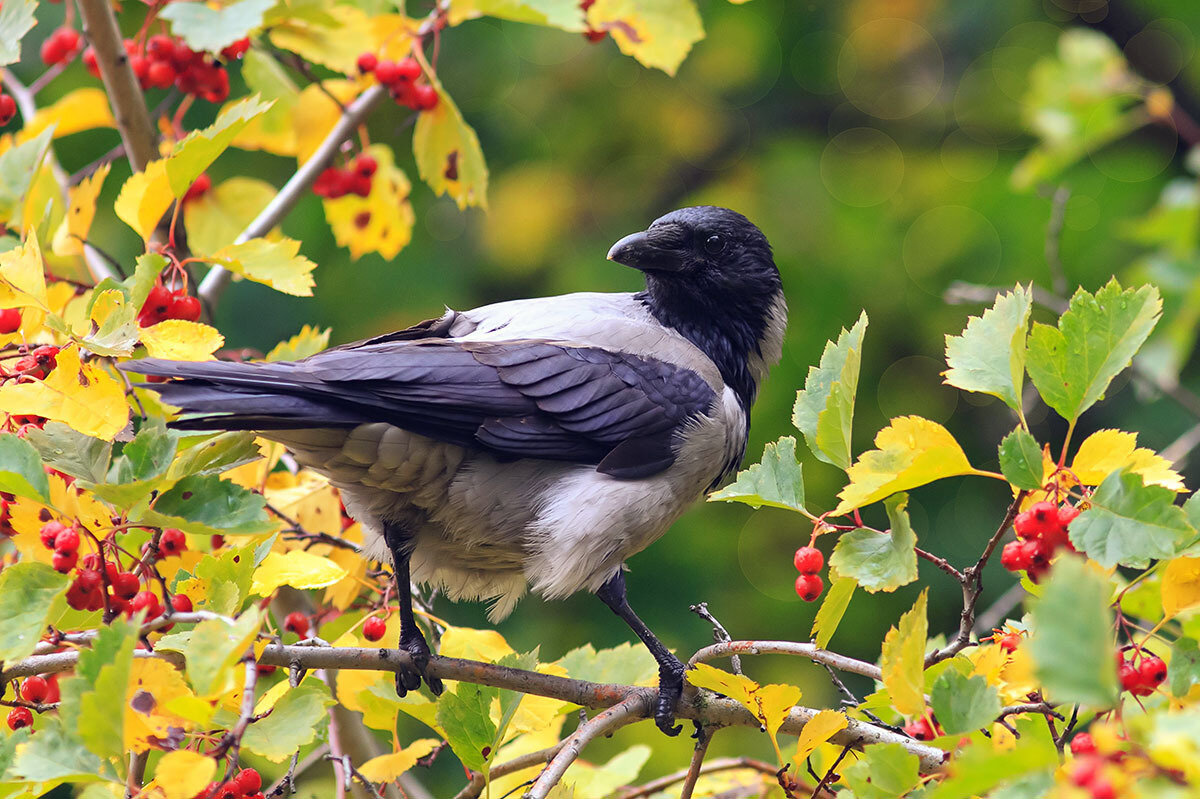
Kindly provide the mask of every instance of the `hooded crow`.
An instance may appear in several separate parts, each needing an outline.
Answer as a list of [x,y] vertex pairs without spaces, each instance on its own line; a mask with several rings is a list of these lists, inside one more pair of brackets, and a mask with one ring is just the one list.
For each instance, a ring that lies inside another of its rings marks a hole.
[[410,580],[439,587],[455,600],[490,600],[493,621],[505,617],[528,588],[551,600],[584,590],[596,593],[639,636],[661,667],[656,722],[665,733],[678,734],[673,712],[683,686],[683,666],[634,613],[626,598],[622,564],[662,535],[689,506],[736,471],[745,451],[750,410],[758,385],[781,355],[787,308],[770,246],[759,228],[729,209],[704,206],[678,209],[612,245],[607,258],[645,273],[646,290],[636,293],[584,293],[511,301],[443,315],[401,331],[331,349],[299,361],[268,363],[184,362],[147,359],[124,364],[125,370],[177,379],[148,386],[183,412],[173,427],[190,430],[250,430],[287,446],[300,464],[324,475],[341,490],[347,511],[363,525],[369,555],[392,558],[400,607],[400,647],[411,655],[414,667],[396,673],[399,694],[419,687],[422,677],[436,695],[441,681],[424,674],[432,654],[412,615]]

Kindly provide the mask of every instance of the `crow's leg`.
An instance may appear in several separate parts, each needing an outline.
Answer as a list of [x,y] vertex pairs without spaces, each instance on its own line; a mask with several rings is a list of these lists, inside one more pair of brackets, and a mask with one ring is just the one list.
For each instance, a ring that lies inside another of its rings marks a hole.
[[441,680],[425,673],[431,657],[431,651],[415,620],[413,612],[410,573],[410,561],[413,544],[411,538],[399,526],[385,525],[385,539],[392,556],[400,620],[399,649],[410,655],[414,668],[401,668],[395,674],[396,693],[402,698],[411,690],[418,690],[423,678],[434,695],[440,695],[444,688]]
[[667,735],[674,736],[679,734],[681,727],[674,724],[674,713],[676,704],[682,693],[685,667],[680,660],[671,653],[636,614],[629,605],[623,571],[619,570],[596,592],[597,596],[635,632],[658,663],[660,676],[659,691],[654,714],[657,726]]

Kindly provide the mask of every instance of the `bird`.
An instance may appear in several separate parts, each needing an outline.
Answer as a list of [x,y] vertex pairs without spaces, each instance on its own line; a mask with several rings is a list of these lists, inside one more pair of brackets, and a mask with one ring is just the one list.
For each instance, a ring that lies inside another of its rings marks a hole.
[[500,302],[461,312],[452,310],[403,330],[332,348],[293,362],[185,362],[147,358],[122,364],[127,371],[169,379],[144,385],[182,411],[172,426],[184,430],[248,430],[287,447],[301,466],[317,471],[339,489],[348,513],[363,525],[366,554],[392,561],[400,624],[399,646],[412,661],[396,671],[396,689],[401,696],[425,683],[436,696],[443,684],[426,672],[433,656],[412,612],[411,583],[433,585],[454,600],[489,600],[492,621],[505,618],[528,589],[549,600],[591,591],[631,628],[657,661],[660,681],[653,714],[660,730],[676,736],[675,708],[684,686],[684,666],[635,613],[627,599],[624,562],[659,538],[691,504],[735,474],[746,450],[750,411],[760,384],[781,355],[788,314],[781,280],[767,237],[742,214],[719,206],[676,209],[613,244],[606,258],[644,273],[644,291],[620,293],[585,292]]

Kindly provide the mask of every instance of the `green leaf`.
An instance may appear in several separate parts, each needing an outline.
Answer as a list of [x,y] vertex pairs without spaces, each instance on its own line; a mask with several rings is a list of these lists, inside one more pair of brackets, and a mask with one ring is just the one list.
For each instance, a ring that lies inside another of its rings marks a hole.
[[997,295],[993,306],[978,317],[970,317],[962,335],[946,337],[946,360],[949,368],[944,374],[945,382],[964,390],[997,396],[1021,416],[1021,398],[1025,367],[1026,348],[1025,343],[1032,303],[1032,291],[1017,284],[1012,292]]
[[1176,640],[1172,646],[1169,666],[1170,688],[1172,695],[1179,697],[1186,696],[1194,685],[1200,684],[1200,649],[1196,640],[1192,638],[1183,637]]
[[45,564],[23,561],[6,567],[0,574],[0,632],[0,661],[15,661],[31,655],[44,632],[56,599],[65,592],[70,580]]
[[[500,713],[496,731],[491,746],[492,751],[496,751],[503,742],[508,728],[526,694],[514,690],[498,689],[497,694]],[[501,666],[529,671],[534,671],[538,664],[538,650],[536,647],[532,652],[518,654],[513,652],[498,660],[497,665]]]
[[1035,322],[1028,344],[1028,370],[1031,378],[1045,402],[1067,420],[1072,422],[1103,396],[1113,378],[1128,365],[1159,319],[1161,303],[1157,289],[1149,285],[1136,289],[1123,290],[1115,278],[1093,295],[1079,288],[1056,328]]
[[442,728],[453,752],[466,767],[482,771],[493,754],[492,745],[498,731],[490,716],[491,702],[497,695],[497,689],[460,682],[455,692],[444,694],[438,702],[437,721]]
[[988,727],[1000,713],[1001,704],[997,691],[980,675],[969,677],[954,668],[948,668],[935,680],[931,693],[930,704],[938,720],[948,735],[960,734]]
[[1151,559],[1172,557],[1184,548],[1195,536],[1184,509],[1173,504],[1176,494],[1162,486],[1145,486],[1141,476],[1131,471],[1118,470],[1107,476],[1091,497],[1091,507],[1072,522],[1069,529],[1070,538],[1075,547],[1106,567],[1119,564],[1139,568],[1145,567]]
[[262,25],[264,13],[276,4],[276,0],[242,0],[216,9],[203,3],[173,3],[163,8],[159,16],[170,21],[172,33],[181,37],[194,50],[215,53],[255,31]]
[[1043,719],[1017,720],[1016,727],[1021,736],[1011,750],[999,751],[987,744],[963,747],[947,765],[951,775],[939,784],[927,795],[927,799],[971,799],[986,795],[995,787],[1024,780],[1028,775],[1053,769],[1059,762],[1059,755]]
[[125,483],[140,480],[147,480],[163,475],[171,464],[175,456],[178,434],[168,430],[161,419],[156,419],[144,426],[131,441],[124,446],[121,456],[113,466],[115,481]]
[[12,434],[0,434],[0,490],[48,504],[49,500],[49,485],[40,454],[32,444]]
[[168,479],[175,480],[191,475],[215,475],[262,457],[252,432],[227,432],[214,436],[207,436],[181,439],[178,446],[179,454],[168,471]]
[[1041,487],[1044,473],[1042,451],[1037,442],[1023,427],[1017,427],[1003,439],[999,447],[999,458],[1001,470],[1005,478],[1016,488],[1026,490],[1035,490]]
[[830,558],[830,564],[842,575],[852,578],[868,592],[892,591],[917,579],[916,536],[912,529],[906,510],[908,495],[901,492],[887,499],[885,505],[892,528],[890,534],[881,534],[873,530],[858,528],[842,534]]
[[827,342],[818,366],[810,367],[804,389],[797,393],[792,420],[795,427],[802,432],[809,447],[820,460],[847,470],[852,460],[851,439],[854,406],[860,370],[862,342],[868,323],[865,310],[849,332],[843,328],[836,342]]
[[185,531],[203,535],[224,534],[238,534],[253,535],[269,533],[278,527],[277,523],[269,519],[265,511],[265,501],[262,496],[214,475],[192,475],[181,479],[168,491],[158,497],[152,509],[146,512],[143,520],[161,527],[175,527]]
[[21,57],[20,41],[35,24],[36,0],[6,0],[0,7],[0,67],[19,61]]
[[226,107],[213,124],[203,129],[194,131],[176,145],[173,152],[166,161],[166,173],[172,194],[177,198],[181,198],[199,175],[209,168],[212,164],[230,145],[235,137],[256,117],[264,113],[271,107],[271,103],[256,97],[246,97]]
[[81,739],[90,751],[103,759],[118,758],[123,756],[125,701],[139,629],[137,624],[119,617],[100,630],[91,650],[81,654],[75,676],[64,682],[61,690],[64,704],[78,702],[77,729]]
[[460,111],[435,76],[431,76],[431,85],[438,91],[439,103],[431,110],[420,113],[415,124],[412,140],[414,156],[420,176],[437,195],[449,194],[462,210],[469,206],[487,207],[488,170],[477,134],[464,120]]
[[568,652],[555,663],[565,669],[571,678],[601,683],[633,685],[646,683],[658,676],[658,666],[645,648],[625,642],[612,648],[597,650],[589,643]]
[[257,563],[253,545],[237,547],[227,547],[219,552],[205,556],[196,566],[195,575],[209,582],[209,592],[206,598],[205,609],[226,615],[236,613],[248,595],[253,581],[253,573]]
[[269,715],[248,727],[242,743],[247,749],[277,763],[282,762],[300,748],[314,741],[327,718],[327,708],[334,703],[325,684],[315,679],[307,681],[291,689],[280,698]]
[[266,355],[265,360],[271,362],[300,360],[327,349],[332,328],[326,328],[322,331],[313,326],[304,325],[299,333],[278,344]]
[[727,501],[744,503],[756,509],[763,505],[803,512],[805,497],[802,468],[796,457],[796,442],[794,438],[787,436],[765,446],[761,462],[738,474],[735,481],[723,489],[709,495],[708,501]]
[[894,799],[905,795],[920,783],[919,760],[917,756],[906,751],[901,743],[883,744],[872,744],[863,748],[863,758],[843,770],[843,776],[857,799]]
[[816,614],[809,634],[818,648],[825,649],[837,628],[850,602],[858,583],[852,578],[840,575],[835,568],[830,568],[830,587]]
[[1031,612],[1034,632],[1028,645],[1039,678],[1049,701],[1060,703],[1078,703],[1099,709],[1111,707],[1117,701],[1116,652],[1113,642],[1113,616],[1109,605],[1112,593],[1108,580],[1087,566],[1085,560],[1065,556],[1056,562],[1040,598],[1034,601]]
[[192,630],[185,649],[186,673],[189,680],[198,696],[208,696],[220,694],[242,683],[235,681],[232,667],[245,653],[252,643],[263,621],[263,614],[256,608],[251,608],[241,615],[232,625],[221,619],[214,619],[201,622]]
[[[0,154],[0,219],[5,220],[7,225],[20,230],[22,202],[51,142],[53,127],[46,129],[34,138]],[[7,34],[7,29],[3,26],[4,18],[8,13],[9,4],[7,1],[0,9],[0,38]],[[14,0],[13,5],[19,8],[24,4]]]
[[316,264],[299,254],[299,242],[287,238],[271,241],[261,237],[237,244],[231,244],[214,253],[211,260],[238,275],[294,296],[312,296],[312,287],[316,284],[310,273],[316,268]]
[[104,779],[105,765],[85,747],[75,732],[65,720],[50,715],[41,720],[36,734],[17,746],[14,761],[8,775],[31,783],[86,782]]

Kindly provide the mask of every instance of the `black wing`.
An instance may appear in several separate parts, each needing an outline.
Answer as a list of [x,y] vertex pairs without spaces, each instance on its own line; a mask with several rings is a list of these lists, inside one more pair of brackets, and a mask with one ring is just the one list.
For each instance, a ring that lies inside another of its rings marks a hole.
[[709,411],[717,395],[696,372],[658,360],[596,348],[577,348],[544,341],[474,342],[429,338],[407,340],[387,336],[287,363],[179,362],[147,359],[122,365],[130,371],[183,379],[148,386],[187,415],[173,425],[183,429],[238,429],[261,430],[345,426],[381,421],[438,440],[485,449],[501,459],[538,458],[596,464],[598,471],[620,478],[639,478],[659,472],[673,463],[675,435],[692,417]]

